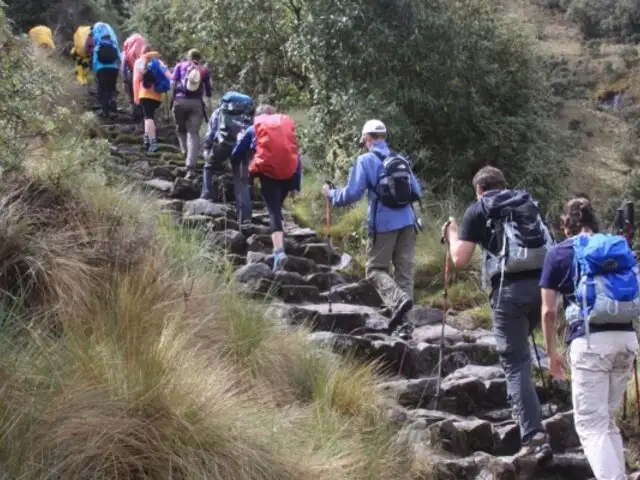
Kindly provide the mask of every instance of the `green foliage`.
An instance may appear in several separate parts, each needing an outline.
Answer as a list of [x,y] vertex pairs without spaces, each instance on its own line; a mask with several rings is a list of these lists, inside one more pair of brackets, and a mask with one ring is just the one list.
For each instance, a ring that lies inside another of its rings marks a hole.
[[389,124],[392,145],[408,152],[416,163],[416,168],[437,192],[448,188],[450,179],[467,184],[477,169],[489,163],[504,169],[513,183],[526,177],[528,186],[535,184],[539,197],[555,190],[558,174],[565,168],[552,149],[554,139],[547,122],[545,104],[546,86],[527,38],[506,22],[494,2],[479,0],[460,2],[446,0],[377,2],[364,4],[350,0],[331,2],[313,0],[306,3],[310,20],[302,24],[296,45],[299,58],[312,81],[314,96],[310,145],[315,156],[326,158],[327,144],[351,156],[355,153],[359,127],[367,117],[380,117]]
[[294,26],[298,21],[295,3],[281,0],[250,0],[243,2],[228,0],[186,0],[179,2],[171,0],[142,0],[132,6],[128,29],[141,31],[166,58],[173,61],[179,59],[192,47],[199,48],[214,75],[216,89],[242,88],[254,94],[263,94],[271,101],[283,96],[297,97],[306,84],[306,80],[297,67],[293,64],[285,47],[294,33]]
[[45,25],[51,28],[55,36],[69,41],[75,29],[80,25],[91,24],[98,21],[109,22],[115,29],[126,15],[125,0],[83,0],[79,1],[71,0],[4,0],[7,15],[20,31],[26,32],[32,27],[38,25]]
[[586,39],[612,37],[624,41],[635,40],[640,32],[640,23],[638,19],[640,12],[640,4],[633,0],[572,0],[564,2],[568,19],[576,23]]

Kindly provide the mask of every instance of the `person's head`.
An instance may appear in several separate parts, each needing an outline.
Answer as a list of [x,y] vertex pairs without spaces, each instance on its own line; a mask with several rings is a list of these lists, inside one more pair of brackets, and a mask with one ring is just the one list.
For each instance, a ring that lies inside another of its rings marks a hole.
[[152,51],[152,50],[149,44],[145,44],[142,48],[140,54],[143,55],[148,53]]
[[490,166],[485,166],[478,171],[473,177],[472,184],[475,190],[477,198],[480,199],[487,191],[494,190],[502,190],[507,188],[506,180],[502,171],[497,168]]
[[579,197],[571,200],[566,203],[563,210],[563,214],[561,218],[561,227],[568,238],[582,233],[599,233],[599,223],[595,211],[587,198]]
[[199,51],[194,48],[189,50],[187,54],[187,58],[188,60],[193,62],[198,63],[201,61],[201,55]]
[[271,115],[276,114],[277,111],[276,108],[271,105],[267,104],[262,104],[257,107],[255,114],[256,116],[263,115]]
[[386,127],[382,121],[373,119],[366,122],[363,127],[361,133],[360,142],[368,151],[376,141],[381,140],[386,140],[387,136],[387,131]]

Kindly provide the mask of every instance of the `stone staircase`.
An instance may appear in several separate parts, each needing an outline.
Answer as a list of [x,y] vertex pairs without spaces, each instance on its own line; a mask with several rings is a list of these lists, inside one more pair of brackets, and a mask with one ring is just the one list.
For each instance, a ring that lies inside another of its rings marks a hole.
[[[238,226],[232,201],[233,187],[230,171],[220,176],[219,198],[214,202],[199,199],[200,179],[188,180],[172,126],[168,122],[158,127],[159,151],[150,155],[143,152],[141,141],[141,125],[133,124],[128,114],[121,113],[106,121],[93,134],[110,139],[113,165],[118,172],[157,194],[159,203],[185,228],[203,229],[208,247],[225,249],[231,263],[237,267],[236,279],[245,294],[254,297],[270,296],[273,315],[292,327],[303,324],[312,326],[312,341],[337,353],[355,355],[362,360],[380,360],[390,377],[379,388],[397,395],[397,403],[389,407],[389,413],[400,433],[412,441],[418,453],[434,463],[437,479],[540,479],[588,479],[593,476],[582,453],[573,426],[569,391],[554,384],[548,392],[539,384],[538,391],[555,456],[547,465],[537,465],[513,458],[520,446],[519,431],[507,402],[505,377],[498,363],[494,339],[490,331],[462,329],[461,313],[446,314],[441,310],[418,305],[411,314],[416,327],[412,341],[407,342],[378,333],[350,335],[355,328],[370,327],[364,331],[374,332],[387,325],[388,317],[375,290],[366,280],[355,278],[340,272],[348,257],[337,253],[313,230],[298,227],[289,217],[286,222],[286,251],[288,255],[283,271],[273,274],[268,219],[258,194],[254,191],[254,214],[251,225]],[[446,324],[441,396],[436,399],[440,331],[443,320]]]

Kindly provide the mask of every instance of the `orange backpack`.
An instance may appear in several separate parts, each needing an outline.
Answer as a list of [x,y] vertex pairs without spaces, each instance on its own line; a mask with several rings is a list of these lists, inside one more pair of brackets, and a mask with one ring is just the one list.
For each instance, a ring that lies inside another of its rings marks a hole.
[[260,115],[254,118],[254,126],[256,138],[256,151],[249,170],[253,173],[260,173],[277,180],[285,180],[293,177],[297,169],[298,159],[298,150],[295,123],[289,116],[282,114],[275,114],[271,115]]

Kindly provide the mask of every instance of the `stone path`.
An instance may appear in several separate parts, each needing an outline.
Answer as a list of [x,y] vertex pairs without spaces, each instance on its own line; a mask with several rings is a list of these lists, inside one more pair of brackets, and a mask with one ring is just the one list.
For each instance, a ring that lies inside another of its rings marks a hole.
[[[116,169],[158,195],[160,204],[184,227],[204,229],[210,247],[226,249],[231,262],[237,266],[236,278],[246,295],[262,297],[268,294],[274,297],[270,308],[290,326],[305,324],[312,325],[314,341],[339,353],[354,354],[365,360],[377,359],[382,361],[391,377],[379,387],[397,395],[398,403],[389,409],[402,434],[410,437],[418,452],[436,463],[437,479],[567,479],[578,480],[592,477],[573,428],[569,394],[554,386],[549,393],[539,386],[538,391],[555,455],[549,465],[539,466],[513,459],[520,446],[518,428],[507,403],[505,379],[495,351],[495,340],[488,330],[459,330],[460,319],[428,307],[416,307],[412,313],[416,328],[411,343],[376,333],[352,337],[349,333],[363,325],[375,330],[387,325],[388,317],[375,290],[366,281],[343,274],[337,266],[341,259],[314,230],[297,227],[289,218],[286,225],[286,250],[288,257],[283,271],[273,274],[270,268],[272,261],[267,215],[257,195],[253,195],[255,212],[251,225],[238,228],[234,207],[223,199],[234,199],[230,172],[223,174],[220,196],[215,203],[199,199],[200,180],[188,180],[172,126],[159,127],[159,152],[149,155],[142,152],[141,126],[133,124],[126,114],[120,114],[114,119],[103,123],[97,134],[109,138],[112,143],[111,154]],[[440,330],[443,321],[447,322],[440,402],[435,410]],[[331,313],[328,307],[329,297],[333,301]]]

